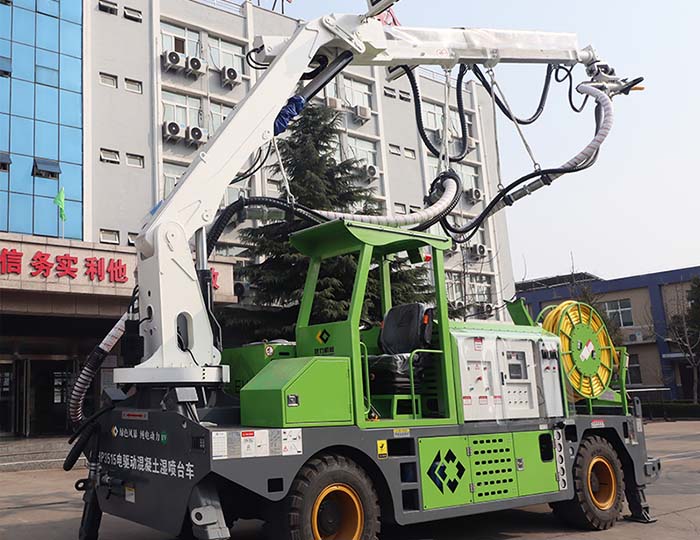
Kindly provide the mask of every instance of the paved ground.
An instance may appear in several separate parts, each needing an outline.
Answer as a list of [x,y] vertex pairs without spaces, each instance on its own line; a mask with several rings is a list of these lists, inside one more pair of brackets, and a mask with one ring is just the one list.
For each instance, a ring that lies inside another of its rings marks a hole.
[[[445,521],[429,525],[401,529],[390,534],[388,540],[501,540],[525,538],[532,539],[603,540],[698,540],[700,536],[700,422],[654,423],[646,427],[650,453],[663,458],[662,479],[647,491],[654,515],[660,519],[656,524],[648,525],[619,522],[612,531],[600,533],[583,533],[564,528],[553,519],[546,506],[531,507],[523,510],[499,512],[468,518]],[[73,481],[81,476],[81,472],[69,474],[58,471],[38,471],[15,473],[0,473],[0,540],[76,540],[82,502],[71,488]],[[109,516],[104,517],[101,540],[165,540],[166,536]],[[236,525],[234,537],[238,540],[255,540],[259,538],[259,523],[249,522]]]

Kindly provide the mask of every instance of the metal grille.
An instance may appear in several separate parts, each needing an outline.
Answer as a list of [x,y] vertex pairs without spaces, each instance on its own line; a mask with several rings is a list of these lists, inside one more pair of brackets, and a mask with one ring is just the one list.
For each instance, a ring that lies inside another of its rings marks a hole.
[[516,477],[516,465],[514,456],[512,435],[508,434],[477,435],[469,438],[469,445],[471,453],[471,469],[474,498],[475,503],[518,497],[518,491]]

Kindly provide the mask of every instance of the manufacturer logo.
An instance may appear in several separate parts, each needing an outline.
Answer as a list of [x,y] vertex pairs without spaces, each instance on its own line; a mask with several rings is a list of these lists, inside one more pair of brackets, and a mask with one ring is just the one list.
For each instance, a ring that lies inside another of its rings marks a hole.
[[131,428],[121,427],[114,424],[110,430],[110,432],[113,438],[118,438],[139,440],[157,442],[163,445],[166,445],[168,441],[168,433],[165,431],[157,431]]
[[441,493],[445,493],[444,488],[447,487],[451,493],[455,493],[463,476],[467,470],[451,450],[448,450],[443,460],[440,450],[438,451],[427,473],[428,477],[432,480]]
[[116,425],[111,428],[111,433],[113,438],[115,438],[118,436],[119,432],[119,431]]
[[323,329],[324,330],[319,331],[317,335],[316,336],[316,340],[321,344],[327,344],[331,336],[329,332],[327,330]]
[[583,362],[587,361],[590,358],[594,357],[595,347],[592,341],[588,339],[588,341],[581,351],[580,356],[580,360]]

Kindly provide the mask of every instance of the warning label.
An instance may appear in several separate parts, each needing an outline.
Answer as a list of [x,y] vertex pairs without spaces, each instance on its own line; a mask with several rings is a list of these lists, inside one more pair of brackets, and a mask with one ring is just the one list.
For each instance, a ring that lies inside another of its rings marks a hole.
[[216,460],[224,459],[253,458],[277,456],[286,456],[301,455],[303,451],[302,429],[289,429],[287,430],[244,430],[216,431],[212,432],[212,458]]

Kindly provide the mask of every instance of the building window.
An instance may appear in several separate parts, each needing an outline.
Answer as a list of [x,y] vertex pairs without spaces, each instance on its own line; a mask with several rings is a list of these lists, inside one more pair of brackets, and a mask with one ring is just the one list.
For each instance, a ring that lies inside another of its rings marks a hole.
[[377,165],[377,146],[375,142],[350,136],[348,136],[348,146],[350,151],[357,160],[364,160],[366,164]]
[[413,205],[409,205],[409,213],[415,213],[421,210],[423,209],[419,206]]
[[244,70],[244,64],[245,50],[243,46],[225,41],[217,37],[209,37],[209,48],[210,62],[218,71],[224,67],[232,67],[236,69],[240,75]]
[[137,80],[125,78],[124,81],[124,86],[127,91],[139,94],[143,94],[143,86],[142,82]]
[[641,368],[638,354],[630,354],[629,357],[627,375],[627,384],[634,385],[638,385],[642,384]]
[[144,169],[144,156],[135,154],[127,153],[126,156],[126,164],[129,166]]
[[632,314],[631,303],[629,299],[621,299],[612,301],[604,302],[603,305],[608,318],[615,324],[620,327],[629,327],[634,325]]
[[141,23],[143,19],[142,12],[136,9],[131,8],[127,7],[124,7],[124,18],[131,20],[135,22]]
[[118,151],[102,148],[100,150],[100,161],[107,163],[114,164],[120,164],[120,156]]
[[395,99],[397,96],[397,92],[394,88],[388,87],[384,87],[384,95],[389,98]]
[[401,147],[397,145],[389,144],[388,147],[389,151],[391,154],[400,156],[402,153]]
[[219,256],[228,257],[243,257],[247,249],[245,246],[243,246],[232,244],[217,244],[215,250],[215,254]]
[[98,0],[98,9],[103,12],[113,15],[118,15],[118,7],[117,3],[107,0]]
[[168,197],[171,192],[173,191],[182,175],[187,170],[186,166],[170,163],[164,163],[163,166],[164,194],[164,198]]
[[211,102],[210,104],[211,126],[212,133],[217,131],[221,126],[230,113],[233,111],[233,107],[222,104]]
[[189,56],[201,56],[200,36],[199,32],[176,26],[165,22],[161,22],[161,35],[163,52],[168,51],[174,51]]
[[130,246],[134,246],[136,241],[137,236],[138,238],[138,233],[130,232],[128,233],[127,234],[127,244]]
[[448,300],[454,304],[458,303],[458,302],[463,304],[464,300],[464,283],[463,274],[460,272],[447,271],[445,274],[446,287]]
[[407,211],[407,205],[403,203],[394,203],[394,214],[397,215],[406,215]]
[[406,158],[415,160],[417,157],[416,152],[414,149],[408,148],[404,148],[403,154]]
[[324,95],[326,98],[331,97],[338,98],[338,83],[337,78],[333,78],[324,89]]
[[100,84],[112,88],[118,88],[118,80],[117,76],[106,73],[100,72],[99,77]]
[[[477,168],[463,163],[451,163],[451,167],[461,178],[464,189],[480,188],[479,173]],[[444,170],[444,162],[433,156],[428,156],[427,163],[428,167],[429,181],[432,181],[440,172]]]
[[162,95],[164,114],[164,121],[168,122],[173,121],[183,126],[201,126],[203,118],[201,106],[201,99],[197,97],[187,96],[163,90]]
[[100,241],[101,243],[118,245],[120,242],[120,236],[119,231],[115,230],[105,229],[100,229],[99,234]]
[[483,274],[469,274],[469,289],[470,303],[492,303],[491,277]]
[[352,106],[363,106],[372,109],[372,85],[352,79],[346,78],[344,80],[345,100]]
[[402,101],[406,102],[410,102],[412,101],[412,97],[410,92],[402,90],[400,90],[399,93],[399,99]]

